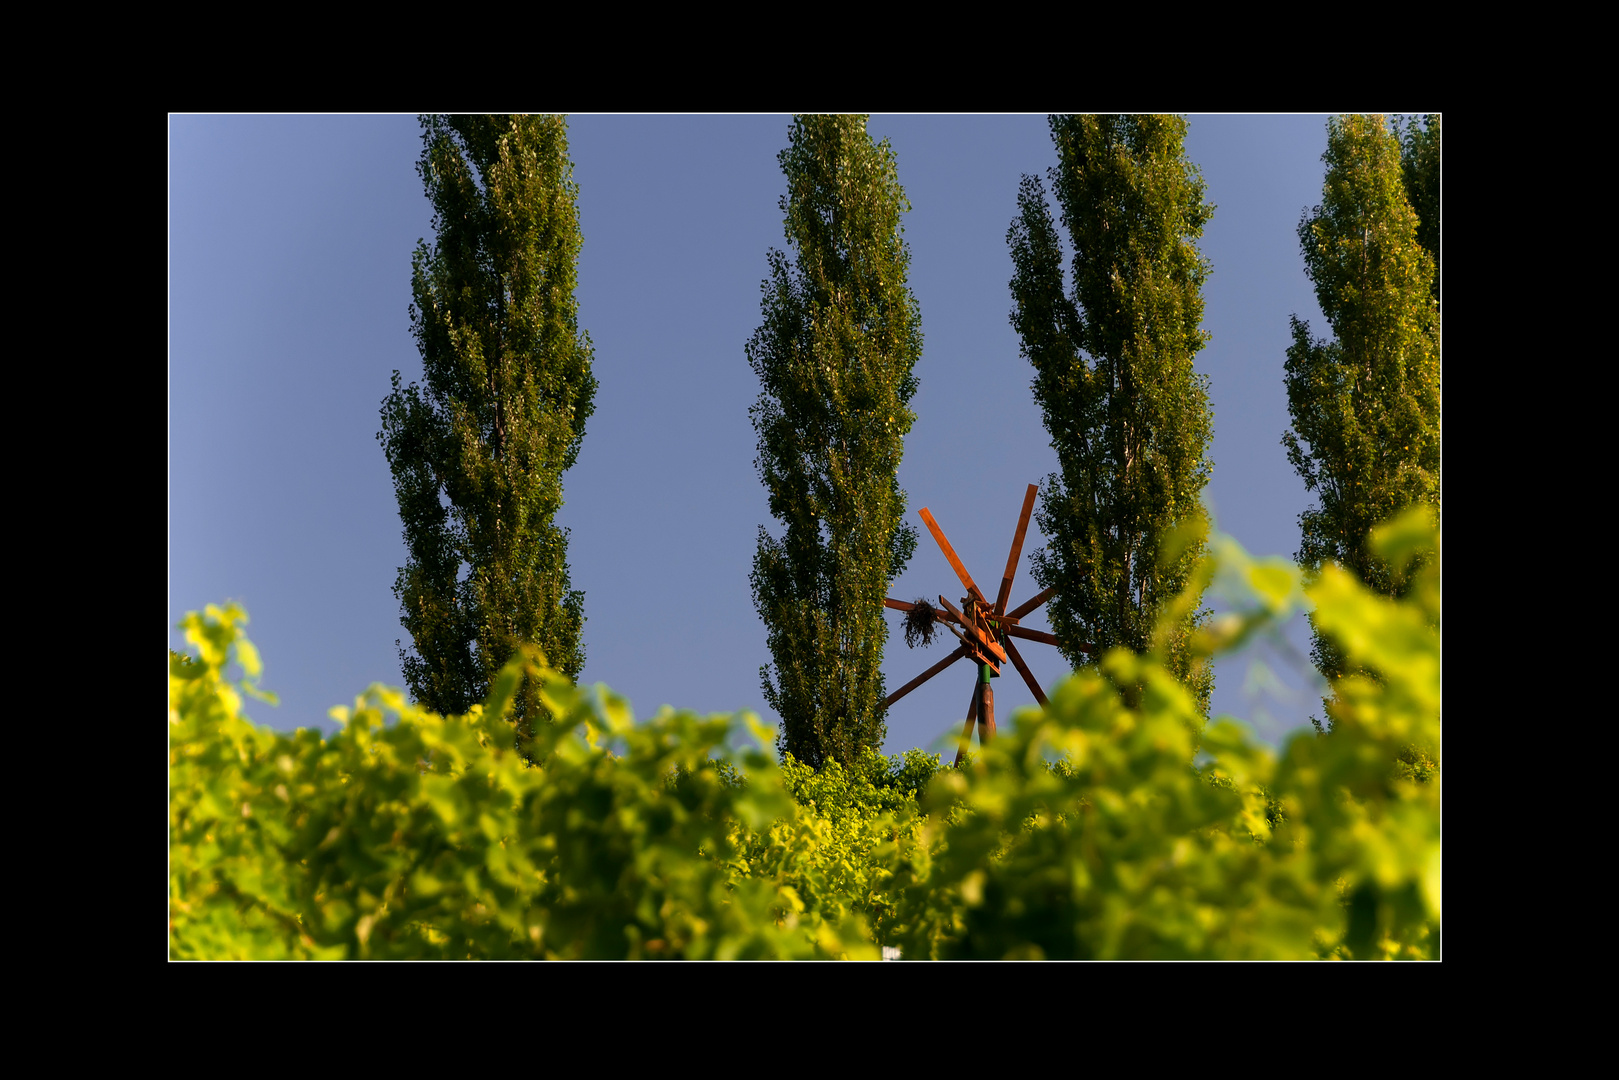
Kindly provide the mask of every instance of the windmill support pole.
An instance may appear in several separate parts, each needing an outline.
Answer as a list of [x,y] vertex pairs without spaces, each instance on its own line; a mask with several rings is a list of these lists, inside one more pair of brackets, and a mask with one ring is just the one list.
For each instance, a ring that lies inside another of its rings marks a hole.
[[962,740],[957,752],[953,763],[956,768],[960,766],[970,745],[974,727],[978,717],[980,704],[980,688],[976,683],[969,704],[969,708],[962,735]]
[[994,738],[996,730],[994,715],[994,696],[991,682],[992,670],[989,665],[980,663],[979,668],[979,685],[978,710],[979,738],[981,747]]

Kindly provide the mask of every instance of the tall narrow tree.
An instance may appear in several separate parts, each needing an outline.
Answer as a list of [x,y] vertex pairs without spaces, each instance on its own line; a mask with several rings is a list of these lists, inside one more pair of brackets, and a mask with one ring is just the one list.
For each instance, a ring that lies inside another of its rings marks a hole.
[[[1020,213],[1008,235],[1014,263],[1012,322],[1035,372],[1033,388],[1062,471],[1045,482],[1038,520],[1049,544],[1032,558],[1035,579],[1056,592],[1047,608],[1064,655],[1076,666],[1095,661],[1110,647],[1148,648],[1164,603],[1182,591],[1203,548],[1200,497],[1212,467],[1205,454],[1212,426],[1206,377],[1194,371],[1193,358],[1203,346],[1201,287],[1210,269],[1195,244],[1214,209],[1203,202],[1204,182],[1183,151],[1185,120],[1161,116],[1077,116],[1050,119],[1060,164],[1048,172],[1072,248],[1072,292],[1065,291],[1061,242],[1039,177],[1025,175],[1019,193]],[[1168,629],[1167,649],[1177,672],[1206,709],[1213,674],[1190,657],[1186,636],[1203,615],[1193,612]]]
[[[1330,559],[1346,567],[1379,592],[1396,596],[1401,585],[1366,546],[1373,526],[1415,503],[1440,506],[1440,377],[1439,316],[1432,288],[1436,263],[1419,240],[1419,219],[1408,200],[1399,139],[1381,116],[1343,116],[1329,121],[1323,203],[1305,213],[1298,229],[1306,270],[1334,337],[1313,339],[1308,324],[1294,317],[1285,367],[1291,426],[1282,438],[1290,461],[1319,503],[1300,514],[1302,540],[1298,561],[1311,572]],[[1340,654],[1318,633],[1313,652],[1318,667],[1330,680],[1344,673]]]
[[863,748],[880,746],[885,730],[882,658],[887,635],[882,602],[887,586],[913,554],[918,534],[903,521],[907,501],[896,480],[905,436],[915,418],[908,405],[918,385],[913,369],[921,351],[920,313],[906,282],[909,254],[902,237],[901,214],[909,210],[889,143],[873,144],[862,116],[804,116],[793,120],[788,148],[778,156],[789,189],[781,201],[790,255],[772,249],[761,302],[763,321],[745,351],[762,389],[751,414],[758,441],[757,469],[769,495],[770,512],[786,529],[779,540],[761,526],[751,584],[774,663],[760,670],[766,700],[781,718],[780,748],[816,768],[831,759],[850,765]]
[[[397,370],[382,409],[381,440],[392,470],[409,558],[394,586],[413,645],[400,648],[406,682],[416,701],[440,713],[458,713],[486,697],[491,676],[523,642],[539,646],[554,667],[575,678],[582,666],[583,593],[570,588],[566,532],[553,521],[563,499],[561,477],[579,453],[596,386],[590,341],[577,327],[574,293],[580,236],[565,121],[549,116],[423,117],[423,151],[417,167],[434,210],[435,246],[419,244],[413,260],[412,328],[423,362],[423,384],[403,387]],[[525,691],[518,704],[520,728],[535,708]]]

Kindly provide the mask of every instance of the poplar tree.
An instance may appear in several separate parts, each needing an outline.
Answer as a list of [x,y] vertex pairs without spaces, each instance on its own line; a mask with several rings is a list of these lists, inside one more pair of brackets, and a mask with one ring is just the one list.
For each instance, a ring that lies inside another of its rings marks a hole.
[[[1039,177],[1025,175],[1019,191],[1019,214],[1008,235],[1014,266],[1012,323],[1036,375],[1032,387],[1062,471],[1045,483],[1037,519],[1049,543],[1031,559],[1038,583],[1056,591],[1046,607],[1064,656],[1076,667],[1096,661],[1111,647],[1149,648],[1164,604],[1183,590],[1205,544],[1200,496],[1212,469],[1206,455],[1212,424],[1206,377],[1194,371],[1193,358],[1204,345],[1202,286],[1210,269],[1195,244],[1214,209],[1203,201],[1204,181],[1184,152],[1185,119],[1160,116],[1062,116],[1049,121],[1060,163],[1048,173],[1072,249],[1072,291],[1065,288],[1062,243]],[[1188,633],[1205,615],[1194,609],[1166,628],[1169,663],[1206,710],[1213,674],[1187,650]]]
[[[412,330],[422,358],[423,382],[403,387],[397,370],[382,409],[381,440],[393,475],[408,555],[393,587],[412,646],[400,648],[405,680],[416,702],[440,714],[460,713],[487,696],[491,677],[522,644],[538,645],[552,666],[575,679],[583,665],[583,593],[570,587],[566,532],[553,522],[563,500],[562,473],[576,461],[595,393],[590,340],[577,328],[575,289],[580,232],[564,119],[550,116],[423,117],[423,149],[417,168],[433,207],[436,244],[419,243],[413,258]],[[521,733],[538,707],[526,687],[516,707]]]
[[785,527],[779,539],[761,526],[750,584],[774,663],[761,669],[763,696],[781,718],[780,749],[816,768],[833,759],[849,767],[864,748],[879,748],[885,734],[882,659],[887,633],[882,601],[888,586],[914,553],[918,533],[904,522],[906,499],[896,480],[905,436],[915,419],[909,408],[922,341],[918,306],[907,286],[908,249],[902,238],[901,214],[909,210],[889,143],[873,144],[863,116],[801,116],[792,122],[788,147],[777,157],[788,183],[781,203],[789,254],[772,249],[762,292],[762,323],[745,348],[762,390],[750,413],[758,441],[757,470],[769,494],[770,513]]
[[[1400,141],[1381,116],[1343,116],[1329,120],[1323,202],[1303,215],[1298,230],[1305,265],[1333,337],[1313,338],[1308,324],[1294,316],[1285,367],[1291,427],[1282,440],[1291,463],[1319,501],[1301,514],[1300,565],[1313,574],[1329,559],[1349,569],[1383,595],[1399,596],[1402,582],[1367,547],[1372,527],[1416,503],[1427,504],[1437,517],[1440,504],[1440,374],[1439,317],[1433,286],[1437,266],[1419,239],[1420,222],[1408,199]],[[1345,674],[1340,652],[1317,632],[1313,653],[1318,669],[1331,680]]]

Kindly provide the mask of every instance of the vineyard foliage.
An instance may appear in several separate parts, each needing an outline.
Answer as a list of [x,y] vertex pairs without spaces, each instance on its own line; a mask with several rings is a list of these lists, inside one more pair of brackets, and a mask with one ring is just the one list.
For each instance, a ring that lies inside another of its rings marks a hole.
[[[1408,597],[1390,601],[1331,565],[1307,586],[1287,560],[1252,560],[1231,540],[1215,542],[1184,597],[1190,605],[1210,582],[1237,608],[1198,630],[1192,647],[1208,657],[1270,631],[1303,606],[1364,672],[1337,683],[1331,735],[1296,734],[1277,755],[1228,718],[1203,727],[1195,702],[1157,653],[1117,650],[1054,690],[1047,710],[1019,712],[1009,729],[956,770],[919,751],[815,769],[770,755],[774,735],[751,715],[706,717],[668,710],[642,723],[605,687],[575,688],[533,651],[520,652],[495,680],[490,697],[463,716],[437,717],[378,685],[343,710],[341,732],[277,734],[248,721],[242,695],[258,696],[259,660],[234,606],[190,615],[183,626],[196,656],[170,658],[170,951],[175,958],[876,958],[884,944],[915,958],[1437,958],[1441,909],[1439,535],[1418,515],[1382,527],[1373,542],[1390,565],[1419,567]],[[536,680],[554,723],[540,728],[527,765],[510,739],[512,696],[524,675]],[[1120,690],[1142,687],[1133,709]]]

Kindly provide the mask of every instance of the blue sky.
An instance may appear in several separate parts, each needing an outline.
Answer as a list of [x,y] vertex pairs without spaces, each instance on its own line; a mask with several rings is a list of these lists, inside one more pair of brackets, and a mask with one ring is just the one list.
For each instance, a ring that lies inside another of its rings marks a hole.
[[[230,599],[245,604],[279,708],[254,704],[254,718],[277,728],[334,726],[325,713],[377,682],[400,685],[398,606],[390,590],[405,555],[389,471],[375,435],[392,370],[417,379],[421,364],[409,332],[411,251],[431,234],[430,211],[414,168],[422,144],[415,116],[177,116],[170,118],[169,645],[185,612]],[[665,704],[706,713],[752,709],[774,725],[758,685],[769,656],[747,584],[759,525],[773,525],[757,478],[748,409],[759,391],[742,349],[758,324],[767,249],[783,247],[777,155],[786,144],[788,116],[580,116],[568,120],[583,233],[578,296],[600,386],[578,464],[564,478],[573,585],[586,593],[584,683],[606,682],[646,717]],[[999,579],[1025,487],[1057,469],[1010,322],[1008,234],[1019,178],[1056,162],[1044,116],[873,116],[868,130],[891,141],[912,210],[904,222],[924,338],[914,425],[899,476],[913,509],[929,507],[976,578]],[[1209,499],[1220,527],[1256,554],[1293,554],[1308,497],[1279,444],[1288,422],[1282,369],[1292,313],[1327,333],[1299,255],[1296,227],[1304,209],[1320,201],[1326,116],[1191,116],[1186,148],[1217,208],[1200,247],[1214,268],[1205,289],[1205,327],[1213,337],[1196,362],[1210,380],[1215,419]],[[1213,711],[1245,719],[1273,743],[1318,710],[1302,617],[1286,633],[1296,658],[1264,645],[1218,666]],[[889,715],[886,751],[931,748],[965,716],[973,672],[961,663],[898,703]],[[927,535],[891,596],[955,595],[955,576]],[[892,612],[885,677],[896,688],[942,656],[947,646],[907,651]],[[1056,650],[1031,642],[1022,652],[1048,689],[1067,672]],[[1012,671],[995,685],[999,718],[1033,701]],[[1024,557],[1012,603],[1037,592]],[[981,436],[965,446],[958,433],[970,424]],[[1025,554],[1043,543],[1033,524]]]

